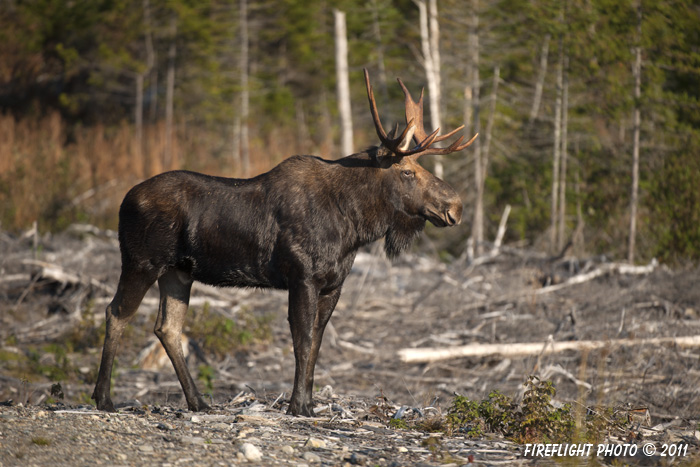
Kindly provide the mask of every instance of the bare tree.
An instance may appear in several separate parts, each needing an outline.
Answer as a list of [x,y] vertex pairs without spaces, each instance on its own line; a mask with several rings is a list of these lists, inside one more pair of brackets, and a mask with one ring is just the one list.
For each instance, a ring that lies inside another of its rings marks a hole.
[[564,55],[563,74],[562,104],[561,125],[561,144],[560,157],[559,198],[558,238],[557,251],[562,251],[564,246],[565,234],[567,173],[568,147],[568,93],[569,89],[568,74],[568,55]]
[[553,252],[557,249],[557,225],[559,190],[560,165],[561,155],[561,125],[562,105],[563,83],[563,41],[561,37],[559,39],[559,56],[556,73],[556,93],[554,114],[554,133],[553,156],[552,183],[552,191],[550,221],[550,251]]
[[483,170],[482,183],[486,175],[486,171],[488,163],[494,123],[495,119],[498,96],[498,90],[500,79],[500,70],[499,66],[495,66],[493,71],[492,90],[491,97],[489,98],[490,102],[490,112],[486,126],[483,150]]
[[547,70],[549,46],[551,35],[546,33],[540,54],[540,60],[537,80],[535,86],[535,91],[529,117],[529,123],[532,124],[537,117],[539,112],[545,79]]
[[[156,57],[153,41],[150,0],[143,0],[144,20],[144,38],[146,54],[146,68],[140,76],[140,87],[141,96],[140,103],[137,97],[137,137],[139,150],[141,152],[143,176],[146,177],[150,175],[150,170],[149,149],[146,145],[146,141],[143,136],[143,106],[144,80],[149,77],[149,87],[148,96],[149,100],[150,122],[152,123],[156,120],[157,114],[157,80]],[[137,88],[139,87],[139,83],[137,83]]]
[[146,73],[150,74],[149,81],[149,117],[152,125],[157,119],[157,96],[158,76],[156,64],[156,52],[153,43],[153,27],[151,17],[151,13],[150,0],[143,0],[145,35],[146,63],[147,68]]
[[641,85],[641,31],[642,17],[641,0],[637,4],[637,46],[635,49],[635,60],[633,72],[634,76],[634,96],[635,102],[633,116],[633,141],[632,182],[630,208],[630,226],[628,250],[628,262],[633,263],[635,254],[636,224],[639,184],[639,164],[640,132],[641,118],[640,111]]
[[[134,116],[136,139],[136,153],[138,158],[141,158],[143,154],[143,107],[144,85],[144,73],[137,73],[135,78],[136,90]],[[144,161],[142,159],[142,169],[144,172],[143,176],[146,176],[146,166]]]
[[334,10],[335,26],[335,51],[338,101],[340,118],[341,132],[341,155],[348,155],[353,153],[353,130],[349,83],[348,60],[348,50],[345,13],[339,10]]
[[[441,128],[440,104],[441,98],[440,64],[439,43],[439,26],[436,0],[430,0],[427,7],[424,0],[413,0],[419,9],[419,20],[421,36],[421,47],[422,59],[426,74],[426,78],[428,89],[429,106],[431,119],[431,125],[436,128]],[[438,178],[443,178],[444,171],[441,156],[435,157],[435,166],[434,170],[435,174]]]
[[[471,76],[466,77],[471,81],[471,88],[469,94],[470,100],[465,105],[471,104],[471,112],[472,130],[475,134],[480,132],[480,84],[479,61],[479,0],[472,0],[472,15],[468,41],[471,54],[470,59]],[[480,255],[483,249],[484,233],[483,203],[477,201],[474,208],[471,241],[474,247],[474,252],[476,256]],[[483,183],[484,167],[480,139],[477,138],[474,144],[474,184],[476,193],[475,200],[483,199]]]
[[166,88],[166,133],[165,150],[163,160],[163,166],[164,170],[172,169],[174,160],[173,141],[173,115],[175,76],[176,42],[177,30],[177,18],[173,12],[170,25],[170,42],[168,56],[167,83]]
[[439,24],[438,17],[437,0],[429,0],[428,6],[429,32],[429,53],[431,57],[433,77],[428,83],[432,83],[432,88],[429,87],[430,97],[430,104],[431,122],[433,127],[437,128],[442,126],[441,117],[441,63],[439,45]]
[[388,93],[387,76],[385,65],[384,50],[382,39],[381,29],[379,19],[379,9],[376,0],[371,0],[373,25],[373,33],[375,37],[376,44],[377,63],[379,74],[379,85],[382,97],[385,102],[388,102],[389,97]]
[[248,70],[249,64],[249,41],[247,0],[240,0],[239,5],[239,27],[240,31],[239,58],[239,82],[240,88],[239,97],[239,106],[234,118],[233,140],[232,144],[233,148],[233,161],[241,177],[248,177],[250,170],[249,137],[248,129],[249,117],[249,74]]
[[[490,99],[490,111],[486,127],[483,147],[477,146],[479,155],[475,155],[475,183],[478,183],[476,189],[474,230],[479,222],[478,231],[474,234],[475,252],[478,257],[483,251],[483,240],[484,232],[483,223],[485,180],[487,173],[489,158],[490,145],[492,137],[494,121],[495,121],[498,87],[500,78],[500,68],[496,66],[493,73],[492,93]],[[477,88],[475,95],[479,98],[479,91]],[[508,207],[508,212],[510,211],[510,207]]]

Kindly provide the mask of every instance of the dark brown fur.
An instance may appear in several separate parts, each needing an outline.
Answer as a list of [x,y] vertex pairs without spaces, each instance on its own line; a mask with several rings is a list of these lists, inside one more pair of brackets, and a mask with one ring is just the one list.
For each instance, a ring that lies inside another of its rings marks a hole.
[[406,249],[427,220],[438,226],[454,225],[461,220],[462,202],[454,190],[420,166],[414,157],[397,156],[382,146],[335,161],[309,156],[291,157],[266,173],[251,179],[230,179],[183,171],[168,172],[149,179],[131,189],[122,203],[119,218],[119,238],[122,257],[122,271],[116,294],[106,311],[106,334],[98,379],[93,395],[99,410],[114,411],[110,395],[110,383],[113,361],[121,334],[151,285],[158,280],[161,298],[155,330],[171,360],[183,389],[190,410],[208,409],[189,372],[182,352],[180,338],[193,280],[217,286],[272,288],[290,290],[288,318],[292,334],[296,366],[294,385],[288,412],[295,415],[313,416],[312,390],[314,370],[324,330],[338,300],[343,283],[350,271],[358,248],[384,237],[386,254],[393,257]]

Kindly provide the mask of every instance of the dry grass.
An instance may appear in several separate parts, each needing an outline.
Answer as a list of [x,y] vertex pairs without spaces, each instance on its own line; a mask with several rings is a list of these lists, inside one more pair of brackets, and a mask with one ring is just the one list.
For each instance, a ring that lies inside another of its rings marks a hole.
[[[69,126],[63,121],[59,113],[55,112],[39,118],[26,118],[19,120],[10,115],[0,115],[0,224],[4,229],[17,231],[28,228],[36,220],[42,231],[57,231],[76,221],[88,222],[104,227],[115,228],[119,203],[127,190],[139,181],[166,170],[189,169],[227,176],[239,176],[238,169],[232,165],[229,136],[180,124],[174,129],[173,154],[167,167],[163,164],[166,147],[165,126],[161,123],[143,128],[143,142],[139,143],[134,125],[124,123],[113,128],[97,124],[91,127]],[[293,129],[276,128],[272,134],[261,137],[252,130],[250,143],[251,175],[264,172],[302,147],[309,148],[311,144],[298,142]],[[325,142],[315,149],[327,150],[332,144]]]

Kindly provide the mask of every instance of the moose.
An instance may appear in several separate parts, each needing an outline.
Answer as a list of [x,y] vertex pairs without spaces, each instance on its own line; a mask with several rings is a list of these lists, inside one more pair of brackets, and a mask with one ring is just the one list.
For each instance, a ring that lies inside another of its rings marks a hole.
[[423,91],[417,104],[402,81],[397,79],[405,95],[406,128],[399,134],[398,124],[388,135],[381,124],[368,72],[364,70],[370,110],[381,145],[337,160],[327,160],[313,156],[292,156],[264,174],[248,179],[223,178],[187,171],[173,171],[159,174],[131,188],[120,206],[118,235],[123,266],[115,296],[106,309],[106,334],[96,386],[92,396],[99,410],[115,411],[110,395],[112,366],[122,333],[151,285],[158,281],[160,300],[154,331],[169,356],[183,390],[190,411],[209,410],[189,372],[181,346],[181,336],[193,280],[214,286],[271,288],[289,290],[288,319],[292,336],[295,361],[295,378],[287,413],[296,416],[314,416],[312,394],[314,371],[324,330],[336,305],[359,248],[384,237],[386,254],[392,258],[407,248],[428,221],[439,227],[459,225],[464,207],[455,189],[420,166],[417,158],[429,154],[448,154],[465,149],[477,136],[463,144],[463,135],[445,148],[434,144],[451,137],[464,127],[438,137],[439,128],[427,135],[423,125]]

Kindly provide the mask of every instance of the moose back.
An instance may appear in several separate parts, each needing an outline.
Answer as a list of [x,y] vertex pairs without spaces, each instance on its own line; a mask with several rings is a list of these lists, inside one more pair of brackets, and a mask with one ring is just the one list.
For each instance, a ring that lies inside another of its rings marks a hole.
[[323,334],[360,247],[384,237],[386,254],[393,257],[406,249],[428,221],[439,227],[456,225],[461,221],[462,201],[451,187],[420,166],[416,160],[424,154],[446,154],[464,149],[476,138],[461,145],[462,136],[445,149],[433,145],[453,135],[458,129],[438,138],[438,129],[428,135],[423,128],[423,94],[417,104],[399,79],[405,98],[407,127],[398,135],[398,127],[388,135],[383,129],[366,69],[365,78],[370,108],[381,145],[331,162],[314,156],[292,156],[268,172],[250,179],[231,179],[184,171],[165,172],[130,189],[119,211],[119,240],[123,267],[115,296],[106,309],[106,334],[98,377],[93,396],[100,410],[115,411],[110,396],[110,382],[114,358],[123,330],[153,283],[159,282],[160,301],[155,330],[175,369],[191,411],[208,409],[188,371],[180,340],[193,280],[216,286],[273,288],[289,290],[288,318],[293,340],[295,363],[295,376],[288,414],[313,416],[312,392],[315,366]]

